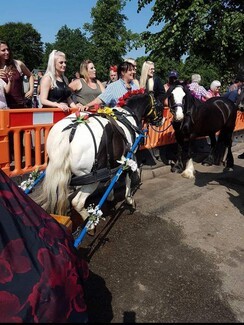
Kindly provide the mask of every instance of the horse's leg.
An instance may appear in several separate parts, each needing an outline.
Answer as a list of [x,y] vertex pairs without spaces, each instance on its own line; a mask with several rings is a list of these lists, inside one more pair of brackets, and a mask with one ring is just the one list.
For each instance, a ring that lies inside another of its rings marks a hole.
[[98,185],[98,183],[92,183],[92,184],[81,186],[81,187],[78,192],[75,196],[71,201],[71,203],[73,207],[81,216],[83,221],[84,221],[87,219],[88,215],[87,209],[85,208],[85,204],[86,200],[88,197],[90,195],[95,191]]
[[233,131],[231,130],[222,130],[220,134],[221,139],[223,136],[224,147],[225,145],[225,151],[223,157],[223,163],[225,167],[225,170],[229,170],[229,171],[233,170],[234,162],[234,160],[232,152],[232,137]]
[[195,168],[194,168],[192,156],[193,152],[193,145],[192,141],[189,141],[188,149],[187,152],[186,165],[185,169],[181,174],[181,176],[186,178],[191,179],[195,178]]
[[214,158],[216,146],[217,142],[215,133],[209,135],[210,141],[210,146],[211,146],[209,155],[202,161],[202,165],[207,166],[212,166],[215,162],[215,158]]
[[110,202],[114,201],[114,189],[112,189],[109,194],[107,198],[108,201]]
[[127,172],[126,175],[125,179],[126,183],[125,197],[125,201],[126,203],[134,208],[135,206],[135,201],[132,195],[131,182],[131,177],[129,172]]
[[175,164],[171,167],[171,172],[178,173],[182,173],[184,169],[183,158],[182,160],[183,152],[183,142],[179,141],[177,141],[177,160]]

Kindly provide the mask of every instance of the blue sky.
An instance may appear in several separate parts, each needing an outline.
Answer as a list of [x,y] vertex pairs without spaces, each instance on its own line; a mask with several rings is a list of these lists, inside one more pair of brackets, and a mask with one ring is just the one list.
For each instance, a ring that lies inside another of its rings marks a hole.
[[[14,22],[31,23],[36,30],[41,34],[42,42],[49,42],[51,43],[55,41],[55,36],[60,28],[65,25],[72,29],[78,28],[82,28],[84,23],[91,22],[90,10],[96,5],[97,0],[42,0],[38,1],[32,0],[10,0],[8,1],[1,1],[1,7],[0,24],[2,25],[9,22]],[[148,5],[137,15],[137,0],[128,1],[123,12],[127,17],[126,28],[138,33],[145,31],[149,20],[152,15],[151,6]],[[145,54],[144,47],[136,51],[134,49],[126,55],[136,58]],[[154,33],[158,29],[154,27],[149,29]]]

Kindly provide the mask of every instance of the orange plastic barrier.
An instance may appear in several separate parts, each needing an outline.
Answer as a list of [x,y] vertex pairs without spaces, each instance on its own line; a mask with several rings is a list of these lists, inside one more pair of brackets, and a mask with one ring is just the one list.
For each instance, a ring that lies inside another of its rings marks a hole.
[[[57,108],[43,108],[39,109],[12,109],[0,110],[0,166],[7,175],[11,177],[34,171],[37,167],[41,170],[45,169],[47,165],[47,155],[45,149],[45,145],[48,134],[52,126],[61,119],[68,115],[70,113],[65,113]],[[13,157],[10,157],[9,139],[12,133],[13,140]],[[21,142],[23,138],[24,151],[22,156],[21,154]],[[70,111],[75,112],[76,108]],[[22,138],[21,133],[25,133]]]
[[[57,108],[43,108],[39,109],[14,109],[0,110],[0,168],[2,168],[7,175],[11,177],[28,173],[33,171],[38,168],[43,171],[46,168],[48,159],[45,147],[46,140],[51,127],[57,122],[69,114],[64,112]],[[162,127],[158,127],[148,126],[148,132],[143,145],[140,150],[163,146],[175,143],[174,131],[172,125],[171,127],[172,116],[169,109],[165,107],[164,112],[165,121]],[[244,124],[244,113],[238,112],[235,129],[234,137],[243,136]],[[11,132],[13,134],[14,150],[14,155],[13,159],[10,159],[9,145],[9,137]],[[23,157],[21,154],[21,133],[24,133],[23,141],[24,149]],[[76,108],[70,111],[75,112]]]

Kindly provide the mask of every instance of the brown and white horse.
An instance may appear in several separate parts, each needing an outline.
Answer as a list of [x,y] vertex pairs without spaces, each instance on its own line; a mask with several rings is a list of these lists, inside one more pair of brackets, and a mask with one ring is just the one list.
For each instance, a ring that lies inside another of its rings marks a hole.
[[[181,173],[182,176],[188,178],[194,178],[195,170],[193,164],[192,153],[192,142],[198,137],[209,136],[211,143],[211,149],[209,155],[202,163],[205,165],[210,165],[214,164],[218,165],[222,162],[227,170],[232,170],[234,161],[231,149],[232,145],[232,136],[235,125],[237,113],[237,106],[229,99],[222,97],[215,97],[211,98],[204,103],[194,97],[186,86],[182,84],[174,84],[167,92],[170,110],[173,116],[173,120],[172,124],[175,131],[175,135],[178,146],[177,159],[176,163],[172,166],[171,171]],[[216,132],[219,132],[218,136],[216,138]],[[183,149],[186,145],[185,153]]]

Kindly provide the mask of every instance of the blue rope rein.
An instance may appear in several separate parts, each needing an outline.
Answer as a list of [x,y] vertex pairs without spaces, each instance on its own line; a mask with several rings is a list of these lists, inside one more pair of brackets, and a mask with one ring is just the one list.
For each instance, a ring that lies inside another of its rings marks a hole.
[[[123,172],[123,164],[112,179],[110,183],[95,209],[93,213],[95,215],[95,219],[98,220],[101,216],[102,212],[101,214],[100,210],[114,186]],[[77,248],[81,243],[83,239],[90,227],[94,225],[94,218],[91,218],[86,224],[82,230],[79,235],[75,240],[73,245]],[[138,136],[135,140],[135,141],[130,150],[127,154],[126,156],[126,160],[130,159],[134,153],[134,152],[137,148],[143,136],[144,138],[145,136],[145,132],[146,134],[147,130],[143,130]]]

